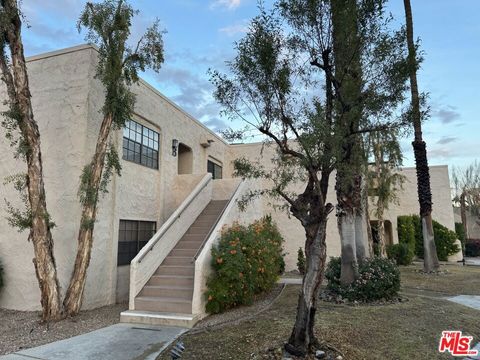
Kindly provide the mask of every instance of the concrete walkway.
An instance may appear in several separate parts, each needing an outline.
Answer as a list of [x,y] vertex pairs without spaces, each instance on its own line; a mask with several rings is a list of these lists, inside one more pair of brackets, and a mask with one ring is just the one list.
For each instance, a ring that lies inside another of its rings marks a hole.
[[150,326],[131,324],[117,324],[78,336],[10,354],[4,356],[0,356],[0,360],[26,360],[30,359],[45,360],[85,360],[90,359],[113,360],[154,360],[160,352],[186,330],[182,328],[159,326]]
[[457,295],[459,296],[449,297],[448,296],[447,300],[466,306],[477,310],[480,310],[480,296],[468,295]]
[[477,343],[476,346],[473,347],[472,350],[476,350],[478,351],[478,355],[476,356],[470,356],[466,358],[462,359],[465,360],[480,360],[480,343]]
[[288,277],[281,277],[278,281],[279,284],[285,284],[298,285],[302,285],[303,280],[302,278]]
[[480,258],[478,257],[474,258],[465,258],[467,266],[468,265],[473,265],[480,266]]

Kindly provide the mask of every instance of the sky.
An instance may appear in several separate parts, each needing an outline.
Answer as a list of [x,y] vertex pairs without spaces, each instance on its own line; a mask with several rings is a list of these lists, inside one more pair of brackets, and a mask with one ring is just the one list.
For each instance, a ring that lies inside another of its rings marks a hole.
[[[420,38],[425,59],[418,75],[420,91],[428,92],[431,117],[424,125],[424,139],[427,144],[430,165],[466,166],[480,156],[480,124],[478,111],[480,103],[480,23],[478,19],[480,0],[411,0],[414,20],[414,36]],[[191,114],[215,131],[228,127],[239,128],[243,125],[220,118],[220,108],[212,96],[213,88],[209,81],[208,69],[225,70],[225,62],[234,57],[234,42],[239,40],[245,34],[250,19],[258,13],[257,0],[129,0],[133,7],[140,11],[133,24],[132,43],[138,39],[148,25],[158,17],[165,31],[165,62],[159,73],[145,72],[142,77],[148,82]],[[85,43],[84,33],[77,33],[76,22],[86,0],[22,0],[22,8],[29,26],[23,33],[26,56],[60,49]],[[400,25],[404,20],[403,0],[389,0],[388,9]],[[410,139],[402,139],[405,166],[414,166]],[[273,1],[265,0],[267,7]]]

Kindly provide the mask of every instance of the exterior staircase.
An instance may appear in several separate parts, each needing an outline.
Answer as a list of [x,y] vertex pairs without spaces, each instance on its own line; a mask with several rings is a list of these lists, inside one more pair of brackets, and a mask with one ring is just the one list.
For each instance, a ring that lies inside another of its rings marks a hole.
[[121,314],[121,322],[188,326],[192,326],[196,322],[192,315],[192,301],[194,285],[194,257],[200,249],[208,236],[217,223],[230,200],[211,200],[180,240],[157,269],[154,274],[135,298],[135,310],[127,311]]

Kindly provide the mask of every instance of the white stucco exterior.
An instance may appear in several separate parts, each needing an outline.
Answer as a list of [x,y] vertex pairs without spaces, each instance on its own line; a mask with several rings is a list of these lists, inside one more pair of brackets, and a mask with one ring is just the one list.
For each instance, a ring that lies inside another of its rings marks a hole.
[[[232,178],[232,160],[242,156],[252,159],[258,158],[268,166],[274,150],[271,146],[262,153],[262,144],[230,145],[145,82],[141,82],[133,88],[137,100],[133,120],[159,132],[159,170],[122,160],[122,177],[114,176],[109,186],[109,191],[101,200],[94,235],[94,243],[85,292],[84,308],[94,308],[128,298],[130,266],[117,266],[119,219],[155,221],[159,230],[207,173],[207,159],[223,166],[223,178]],[[34,113],[40,128],[48,209],[57,225],[53,231],[59,280],[63,293],[68,284],[74,261],[80,213],[77,191],[82,168],[90,159],[93,153],[102,116],[100,110],[103,103],[103,87],[94,77],[97,52],[92,46],[83,45],[29,58],[28,65]],[[40,308],[38,286],[32,262],[33,248],[27,241],[27,233],[19,233],[7,224],[5,206],[0,205],[0,258],[5,269],[5,286],[0,292],[0,307],[21,310],[35,310]],[[243,218],[251,220],[271,212],[285,239],[286,261],[287,270],[295,269],[297,249],[304,244],[304,234],[299,222],[284,212],[274,211],[268,199],[259,199]],[[449,228],[454,229],[454,218],[450,200],[450,188],[447,166],[436,166],[431,168],[434,209],[433,218]],[[401,203],[390,206],[387,216],[392,225],[393,242],[397,242],[396,217],[418,212],[415,172],[411,167],[402,171],[407,179],[399,198]],[[12,150],[3,136],[0,142],[0,178],[26,171],[24,163],[14,159]],[[327,250],[329,256],[338,256],[341,251],[335,216],[332,212],[328,225]],[[178,165],[179,156],[172,156],[172,139],[176,139],[190,149],[191,174],[182,174],[190,169],[190,165]],[[10,186],[0,185],[0,197],[18,205],[17,196]],[[122,131],[116,131],[111,138],[122,156]],[[211,196],[220,198],[231,190],[228,186],[223,189],[219,187]],[[332,175],[328,200],[335,205],[334,187]],[[202,258],[199,267],[209,262],[207,256]],[[263,186],[258,182],[250,186]],[[224,219],[229,224],[232,217]]]

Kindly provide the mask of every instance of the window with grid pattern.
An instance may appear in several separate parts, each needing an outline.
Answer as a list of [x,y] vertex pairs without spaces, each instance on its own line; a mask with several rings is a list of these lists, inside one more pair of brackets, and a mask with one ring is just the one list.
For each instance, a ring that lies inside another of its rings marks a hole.
[[159,161],[159,133],[132,120],[126,122],[123,132],[123,159],[137,163],[154,169],[158,169]]
[[125,265],[129,265],[130,263],[137,254],[143,248],[156,232],[156,222],[129,220],[120,220],[119,227],[118,255],[117,260],[117,266]]

